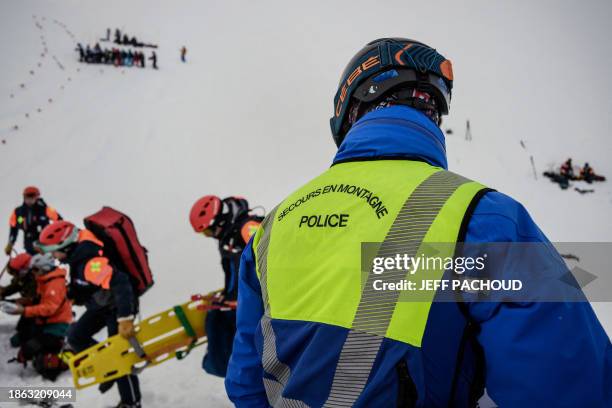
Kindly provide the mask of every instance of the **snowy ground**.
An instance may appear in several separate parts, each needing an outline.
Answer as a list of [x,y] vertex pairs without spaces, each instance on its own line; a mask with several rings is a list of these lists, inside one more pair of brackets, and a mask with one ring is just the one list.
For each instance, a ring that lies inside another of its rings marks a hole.
[[[339,74],[352,54],[370,39],[392,35],[410,36],[434,45],[454,61],[456,82],[451,114],[444,126],[456,131],[447,138],[450,169],[504,191],[522,201],[548,236],[555,241],[612,241],[612,183],[595,185],[596,193],[582,196],[573,191],[563,191],[538,175],[571,155],[577,165],[588,160],[597,171],[612,177],[612,143],[610,135],[612,45],[609,41],[612,7],[608,1],[590,1],[589,6],[567,1],[493,3],[488,2],[417,4],[396,0],[378,4],[362,1],[257,2],[239,1],[107,1],[103,2],[0,0],[0,140],[0,218],[19,203],[22,186],[36,183],[45,198],[67,218],[77,222],[103,205],[115,206],[131,215],[150,254],[157,284],[143,299],[142,314],[147,315],[181,302],[194,292],[204,292],[223,285],[215,243],[192,234],[186,217],[193,200],[207,193],[222,195],[239,194],[269,208],[297,186],[325,169],[335,153],[327,123]],[[200,368],[202,348],[184,361],[172,361],[142,374],[141,383],[146,407],[229,406],[221,380],[205,375]],[[118,27],[145,42],[157,43],[160,71],[78,64],[74,48],[77,41],[93,44],[108,28]],[[32,373],[0,361],[0,385],[31,385],[39,381]],[[77,407],[110,405],[118,399],[114,390],[101,397],[94,388],[79,392]],[[0,315],[0,348],[3,361],[13,354],[5,344],[15,320]],[[612,303],[594,305],[608,333],[612,332]],[[464,141],[465,120],[471,120],[473,141]],[[188,47],[188,64],[179,63],[179,48]],[[529,156],[534,158],[538,179],[534,179]]]

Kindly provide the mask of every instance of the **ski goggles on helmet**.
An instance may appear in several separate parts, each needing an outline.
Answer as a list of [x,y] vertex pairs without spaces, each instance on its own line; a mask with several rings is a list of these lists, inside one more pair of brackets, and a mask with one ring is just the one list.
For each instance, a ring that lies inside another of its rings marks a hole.
[[39,242],[38,242],[37,246],[43,253],[60,252],[64,252],[68,247],[77,242],[79,234],[78,228],[74,227],[70,234],[66,237],[60,242],[56,244],[51,244],[45,245]]

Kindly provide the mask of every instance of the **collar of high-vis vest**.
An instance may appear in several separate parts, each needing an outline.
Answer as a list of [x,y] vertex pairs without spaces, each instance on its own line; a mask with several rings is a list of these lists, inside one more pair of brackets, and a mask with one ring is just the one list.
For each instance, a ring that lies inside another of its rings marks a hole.
[[369,112],[356,122],[347,134],[334,159],[333,164],[349,161],[360,160],[393,159],[408,159],[424,161],[435,166],[447,169],[445,138],[440,128],[424,114],[413,108],[404,106],[393,106]]

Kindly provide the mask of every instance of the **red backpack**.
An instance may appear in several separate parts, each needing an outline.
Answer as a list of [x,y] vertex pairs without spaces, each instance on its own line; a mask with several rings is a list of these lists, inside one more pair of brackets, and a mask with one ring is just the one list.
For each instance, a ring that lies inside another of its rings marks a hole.
[[110,207],[105,206],[100,211],[85,218],[84,223],[85,227],[104,243],[104,254],[121,270],[129,274],[133,283],[137,296],[144,294],[154,283],[151,270],[148,262],[147,249],[140,244],[132,220],[126,215]]

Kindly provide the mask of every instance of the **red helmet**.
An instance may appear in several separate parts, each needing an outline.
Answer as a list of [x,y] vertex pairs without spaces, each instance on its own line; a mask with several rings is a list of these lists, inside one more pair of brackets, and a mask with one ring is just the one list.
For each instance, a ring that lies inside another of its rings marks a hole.
[[15,271],[20,271],[28,268],[32,257],[30,254],[26,253],[22,253],[15,256],[16,257],[10,259],[9,264],[9,268]]
[[200,233],[211,226],[217,216],[221,211],[222,207],[222,203],[219,197],[211,195],[207,195],[196,201],[191,210],[190,215],[190,222],[195,232]]
[[78,230],[75,225],[67,221],[58,221],[48,225],[42,230],[39,240],[39,246],[42,251],[46,253],[47,252],[58,251],[76,242],[78,238]]
[[39,197],[40,195],[40,191],[37,187],[33,186],[27,186],[23,191],[23,196],[28,196]]

